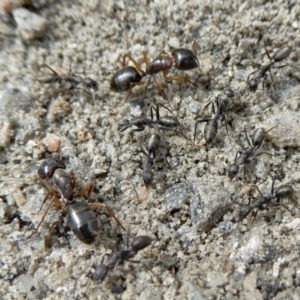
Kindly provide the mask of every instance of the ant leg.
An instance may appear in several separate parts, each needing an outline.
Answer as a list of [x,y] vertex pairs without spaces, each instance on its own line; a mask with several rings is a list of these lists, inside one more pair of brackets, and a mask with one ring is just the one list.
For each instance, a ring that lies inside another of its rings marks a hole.
[[286,67],[287,66],[295,68],[299,70],[299,68],[295,66],[288,64],[284,64],[286,65],[278,66],[274,66],[279,69],[282,68]]
[[43,221],[48,213],[52,205],[55,201],[55,198],[57,197],[54,196],[51,201],[43,215],[40,222],[39,223],[37,227],[34,231],[29,237],[30,238],[35,234],[36,234]]
[[264,152],[261,152],[257,154],[255,154],[255,158],[256,156],[260,156],[262,154],[266,154],[272,156],[276,156],[273,154],[268,152],[262,151]]
[[227,125],[228,121],[227,123],[227,118],[226,114],[224,114],[225,126],[227,135],[229,139],[231,145],[231,139],[228,132],[228,127]]
[[274,84],[273,76],[271,70],[272,69],[269,70],[272,83],[273,83],[274,91],[276,91],[276,88]]
[[159,106],[161,106],[165,108],[167,110],[176,118],[177,118],[173,112],[173,111],[163,104],[161,103],[157,103],[157,109],[159,112]]
[[285,205],[281,203],[273,203],[273,206],[282,206],[287,210],[293,215],[295,214]]
[[158,55],[158,57],[163,55],[163,54],[171,57],[171,55],[165,51],[161,51]]
[[163,95],[164,99],[166,99],[169,103],[168,97],[163,88],[161,84],[154,78],[153,78],[156,85],[160,90]]
[[94,106],[95,104],[95,96],[94,98],[95,93],[93,89],[90,89],[93,91],[90,92],[85,89],[77,87],[75,88],[82,90],[89,95],[92,96],[93,104]]
[[127,57],[131,62],[132,62],[138,71],[142,74],[144,74],[144,72],[141,68],[140,64],[135,61],[129,54],[125,54],[123,58],[122,67],[125,67],[125,62]]
[[263,195],[257,186],[255,184],[255,187],[259,193],[262,198],[265,197]]
[[138,201],[138,203],[142,203],[141,202],[139,198],[138,194],[132,182],[129,180],[129,181],[134,192]]
[[246,128],[246,127],[245,125],[244,130],[247,142],[249,146],[249,147],[253,147],[252,146],[249,139]]
[[129,90],[128,95],[125,100],[126,101],[127,101],[129,97],[132,93],[132,88],[133,90],[134,86],[140,86],[145,84],[145,81],[140,81],[142,82],[134,82],[130,83],[130,87]]
[[193,85],[193,83],[185,76],[168,76],[164,75],[165,80],[168,81],[184,81],[189,83]]
[[[79,192],[76,196],[76,198],[78,197],[82,197],[82,196],[87,200],[90,196],[91,192],[93,188],[93,184],[89,184]],[[86,194],[87,192],[87,197],[85,196]]]
[[270,55],[268,50],[267,49],[266,45],[266,41],[264,41],[264,47],[267,55],[271,62],[272,60],[272,59]]
[[266,131],[265,130],[265,135],[267,133],[279,125],[279,122],[276,122],[278,123]]
[[[237,140],[233,140],[245,151],[246,151],[246,148],[242,145],[240,141]],[[240,155],[241,153],[241,151],[237,151],[239,152]]]
[[140,126],[137,127],[139,128],[133,129],[130,131],[131,141],[133,143],[134,136],[134,132],[140,132],[145,130],[145,126],[144,125],[140,125]]
[[[61,203],[57,197],[57,193],[58,193],[51,185],[50,183],[45,180],[42,180],[43,182],[50,192],[49,193],[53,195],[55,199],[55,201],[54,199],[55,205],[57,209],[61,209]],[[44,199],[44,200],[41,207],[39,211],[41,211],[42,208],[44,204],[47,200]]]
[[75,174],[71,169],[70,173],[71,177],[71,183],[73,190],[75,188],[76,184],[76,178]]
[[254,225],[253,224],[258,212],[258,209],[257,209],[254,214],[252,222],[250,228]]
[[40,213],[41,209],[42,211],[43,206],[47,201],[49,197],[49,196],[53,196],[51,192],[48,192],[43,201],[40,207],[40,208],[36,214]]
[[143,58],[146,65],[147,67],[149,65],[149,61],[146,51],[141,52],[143,53]]
[[274,186],[276,178],[276,176],[272,176],[271,192],[271,195],[274,195]]
[[114,219],[118,226],[122,228],[125,232],[126,230],[122,224],[111,209],[105,204],[97,203],[90,203],[88,204],[90,208],[94,209],[99,208],[99,209],[102,208],[106,208],[110,216]]
[[59,77],[60,77],[57,72],[52,69],[51,67],[46,64],[43,64],[43,66],[47,67],[53,74]]

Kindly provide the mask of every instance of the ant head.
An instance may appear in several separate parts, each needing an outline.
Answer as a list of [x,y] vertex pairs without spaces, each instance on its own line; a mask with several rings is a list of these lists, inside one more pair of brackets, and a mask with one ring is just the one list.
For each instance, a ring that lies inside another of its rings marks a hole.
[[252,92],[256,92],[258,87],[258,80],[254,78],[251,78],[248,82],[248,86],[250,91]]
[[240,219],[241,222],[245,217],[247,217],[252,210],[252,207],[249,205],[243,205],[240,209],[239,215]]
[[66,169],[66,165],[62,162],[58,160],[52,158],[48,158],[50,159],[47,159],[42,163],[38,169],[38,176],[42,179],[51,178],[56,170],[59,169]]
[[237,174],[239,170],[239,165],[235,164],[237,163],[232,163],[234,164],[231,164],[228,170],[228,176],[231,181]]

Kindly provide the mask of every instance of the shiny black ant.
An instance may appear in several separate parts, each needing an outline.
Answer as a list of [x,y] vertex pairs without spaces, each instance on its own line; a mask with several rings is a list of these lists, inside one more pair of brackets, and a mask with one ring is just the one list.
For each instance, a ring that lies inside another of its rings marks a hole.
[[[89,244],[94,242],[99,230],[99,226],[97,218],[92,209],[101,208],[106,208],[109,214],[123,230],[126,230],[110,208],[107,205],[99,203],[88,203],[81,201],[75,201],[74,198],[82,197],[87,194],[88,198],[93,188],[93,184],[88,185],[77,194],[74,191],[76,183],[75,175],[73,171],[69,172],[66,171],[66,166],[63,162],[51,158],[44,161],[39,167],[37,172],[39,177],[48,189],[49,191],[42,203],[39,212],[48,199],[51,199],[50,203],[43,215],[37,227],[32,235],[37,232],[48,212],[53,204],[60,210],[67,211],[70,227],[77,238],[84,243]],[[53,185],[49,183],[48,179],[52,179]]]
[[[146,53],[147,52],[143,52],[143,56],[146,67],[145,72],[141,67],[139,63],[129,54],[125,54],[123,58],[122,69],[118,70],[112,77],[110,87],[115,92],[120,92],[129,91],[128,98],[131,93],[134,86],[146,84],[142,79],[148,75],[154,77],[154,82],[161,92],[164,98],[168,101],[168,98],[161,84],[156,80],[155,75],[162,72],[166,81],[186,81],[191,83],[187,77],[183,76],[167,76],[169,71],[174,66],[177,70],[187,71],[199,67],[199,63],[197,58],[191,50],[181,48],[173,50],[170,55],[164,51],[160,52],[157,58],[156,58],[150,63]],[[134,67],[124,65],[127,57],[134,65]]]
[[270,129],[266,131],[262,128],[257,128],[252,137],[252,144],[251,144],[245,127],[244,130],[247,142],[249,146],[249,148],[245,148],[240,142],[236,141],[236,143],[245,151],[237,151],[234,162],[235,163],[231,164],[228,170],[228,176],[231,180],[232,179],[236,176],[239,171],[239,167],[240,165],[244,165],[250,161],[250,159],[258,156],[264,154],[273,155],[267,152],[261,152],[257,153],[257,151],[261,146],[266,133],[273,129],[276,125]]
[[[175,116],[166,116],[160,117],[160,111],[159,107],[162,106],[166,109],[170,111],[166,106],[160,103],[158,103],[155,108],[153,105],[150,110],[151,114],[151,119],[143,117],[137,117],[130,119],[132,120],[125,119],[119,123],[119,129],[118,127],[119,132],[122,132],[126,130],[131,127],[135,126],[135,128],[131,131],[142,131],[144,130],[146,126],[153,127],[155,127],[159,129],[166,130],[174,129],[179,126],[180,126],[180,124],[178,120]],[[156,119],[154,119],[154,114],[156,117]]]
[[[152,242],[152,240],[149,236],[145,235],[138,236],[133,239],[131,243],[131,247],[129,249],[129,233],[127,233],[127,238],[126,245],[127,249],[122,250],[113,252],[110,254],[105,254],[102,259],[101,264],[94,266],[96,272],[90,272],[86,275],[94,281],[99,282],[103,282],[108,274],[109,268],[113,268],[113,270],[116,270],[118,266],[126,261],[133,263],[139,263],[139,261],[133,260],[137,253],[142,250],[149,246]],[[104,262],[105,257],[106,261]]]
[[143,161],[142,165],[143,173],[143,179],[146,186],[147,187],[154,184],[153,183],[153,174],[152,170],[154,163],[154,159],[156,159],[159,148],[163,148],[165,149],[165,153],[163,155],[164,160],[169,167],[170,167],[169,163],[166,157],[169,153],[169,149],[165,141],[162,140],[162,136],[159,134],[155,132],[151,132],[148,137],[145,144],[146,148],[147,149],[144,149],[141,144],[140,146],[142,151],[146,156],[146,157]]
[[292,47],[288,46],[284,46],[277,50],[274,54],[272,58],[271,57],[265,45],[265,50],[267,55],[271,62],[268,64],[264,65],[260,68],[250,73],[247,78],[247,84],[249,88],[250,91],[255,92],[256,92],[258,87],[259,81],[261,79],[263,79],[263,91],[264,89],[264,83],[267,77],[267,73],[269,72],[272,80],[273,82],[273,77],[271,71],[272,68],[283,68],[287,66],[296,67],[291,65],[287,64],[280,66],[275,66],[275,63],[280,62],[284,60],[290,55],[292,51]]
[[[231,110],[234,105],[234,104],[228,107],[228,98],[229,98],[225,93],[226,97],[221,98],[217,98],[216,103],[217,107],[217,111],[215,111],[215,106],[213,102],[208,103],[205,107],[206,108],[207,106],[211,104],[214,117],[213,117],[209,119],[196,119],[195,127],[194,132],[194,138],[193,140],[195,141],[196,136],[197,125],[203,122],[207,122],[204,128],[204,137],[207,144],[210,144],[215,138],[217,134],[218,130],[218,123],[220,119],[221,121],[225,120],[225,124],[226,130],[228,137],[228,130],[226,117],[226,113],[230,110]],[[232,96],[231,92],[229,95]]]
[[293,195],[294,191],[292,185],[286,184],[279,186],[274,192],[274,188],[275,180],[282,180],[284,176],[283,172],[278,174],[272,177],[272,182],[271,187],[270,194],[262,194],[260,190],[256,187],[260,195],[260,199],[259,197],[253,204],[250,204],[250,199],[248,204],[241,207],[239,215],[240,215],[240,220],[245,219],[243,218],[247,217],[255,208],[256,210],[254,214],[252,223],[252,225],[256,217],[258,210],[262,210],[264,209],[266,205],[278,206],[280,205],[284,207],[286,209],[293,214],[291,210],[289,209],[283,204],[279,202],[281,198],[290,197]]

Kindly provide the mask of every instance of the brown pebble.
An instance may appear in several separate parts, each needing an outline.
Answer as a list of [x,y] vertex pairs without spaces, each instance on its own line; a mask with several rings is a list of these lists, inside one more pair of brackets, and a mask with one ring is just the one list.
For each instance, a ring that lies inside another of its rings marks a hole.
[[46,146],[48,151],[51,152],[57,152],[59,148],[60,144],[60,138],[54,134],[49,133],[48,132],[46,136],[43,140],[43,142]]

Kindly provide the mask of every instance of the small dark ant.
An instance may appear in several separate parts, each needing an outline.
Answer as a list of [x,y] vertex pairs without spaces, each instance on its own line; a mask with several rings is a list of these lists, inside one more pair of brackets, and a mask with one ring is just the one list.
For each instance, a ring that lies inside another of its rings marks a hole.
[[[49,198],[51,199],[50,203],[42,217],[42,218],[37,227],[31,236],[36,233],[45,218],[53,203],[55,204],[56,208],[67,212],[70,227],[77,238],[84,243],[89,244],[94,242],[99,230],[99,226],[97,218],[92,209],[101,208],[106,208],[109,214],[123,230],[126,230],[110,208],[107,205],[99,203],[88,203],[74,200],[74,198],[81,197],[87,194],[89,196],[93,187],[92,183],[88,185],[77,194],[74,194],[75,185],[76,185],[75,175],[73,171],[69,172],[66,171],[66,165],[61,161],[50,158],[44,161],[40,166],[37,172],[39,177],[43,182],[49,191],[43,201],[39,211],[40,212],[43,206]],[[53,186],[47,181],[52,178]]]
[[[180,124],[178,120],[175,116],[166,116],[160,117],[160,111],[159,107],[161,106],[171,112],[171,110],[164,105],[160,103],[157,103],[156,106],[157,107],[151,106],[151,119],[153,122],[153,124],[155,124],[159,125],[159,128],[164,130],[168,130],[173,129],[180,126]],[[156,113],[156,119],[154,122],[154,112],[153,114],[154,110]]]
[[132,161],[138,163],[142,169],[143,171],[142,175],[144,183],[146,187],[147,188],[154,185],[153,180],[154,182],[154,175],[152,171],[152,170],[154,163],[153,158],[148,155],[146,153],[144,149],[141,147],[142,150],[146,155],[146,157],[143,161],[132,159]]
[[[128,248],[122,250],[113,252],[110,254],[105,254],[103,257],[100,265],[95,266],[95,273],[88,273],[87,276],[91,278],[93,281],[100,282],[104,281],[108,273],[110,267],[113,267],[115,271],[118,266],[126,261],[134,263],[138,263],[140,261],[132,260],[138,252],[144,249],[149,246],[152,242],[152,240],[149,236],[145,235],[138,236],[133,239],[131,244],[131,248],[129,248],[129,232],[127,235],[126,247]],[[104,261],[106,256],[107,258],[105,264]]]
[[272,155],[271,153],[265,152],[256,153],[259,148],[261,147],[265,134],[275,127],[275,126],[270,129],[266,131],[262,128],[257,129],[254,133],[252,139],[252,144],[251,144],[245,127],[244,130],[247,142],[249,146],[250,147],[246,149],[240,142],[236,141],[237,144],[245,151],[237,151],[234,162],[235,163],[231,164],[228,170],[228,176],[231,180],[232,179],[236,176],[239,171],[239,166],[241,165],[245,165],[251,158],[264,154]]
[[[138,127],[132,130],[133,131],[143,131],[147,125],[148,126],[151,127],[155,127],[155,125],[159,125],[158,129],[168,130],[173,129],[179,126],[180,124],[177,118],[173,116],[168,116],[160,117],[159,108],[159,106],[163,106],[166,109],[170,111],[167,107],[162,104],[157,103],[156,107],[152,106],[151,107],[151,119],[143,117],[138,117],[130,119],[132,120],[125,119],[121,122],[119,124],[119,132],[122,132],[133,126]],[[156,115],[156,120],[154,120],[154,110]]]
[[131,131],[143,131],[147,125],[151,127],[153,125],[153,121],[151,119],[142,117],[135,117],[130,120],[126,119],[122,120],[119,124],[118,128],[118,132],[122,132],[126,130],[131,127],[135,126],[137,128],[135,128]]
[[[225,124],[228,137],[228,130],[226,117],[226,113],[230,110],[231,110],[234,105],[233,103],[230,107],[227,107],[228,103],[227,101],[228,97],[225,93],[226,97],[220,99],[220,101],[218,97],[216,101],[217,107],[217,112],[215,112],[215,106],[213,102],[208,103],[205,107],[205,109],[208,105],[212,104],[212,108],[213,114],[215,114],[213,118],[207,119],[196,119],[195,127],[194,132],[194,142],[195,140],[197,127],[199,123],[206,122],[206,124],[204,128],[204,137],[207,144],[210,144],[215,138],[217,134],[218,130],[218,121],[221,120],[221,121],[225,120]],[[229,95],[231,96],[231,92]]]
[[143,171],[143,180],[146,187],[153,185],[154,176],[152,171],[153,165],[154,164],[153,159],[149,156],[147,156],[143,161],[142,165]]
[[[38,81],[43,84],[50,84],[56,82],[61,86],[63,86],[67,84],[70,84],[70,89],[76,88],[80,89],[77,86],[80,84],[82,84],[88,88],[90,89],[92,95],[93,101],[94,103],[94,92],[97,91],[99,86],[97,82],[89,77],[81,78],[83,77],[74,74],[66,76],[62,76],[60,75],[50,67],[48,65],[44,64],[44,66],[48,68],[53,74],[51,75],[46,75],[42,77],[38,78]],[[83,89],[86,93],[90,94],[89,92],[84,89]]]
[[284,176],[281,172],[280,174],[273,176],[272,177],[272,181],[270,194],[262,194],[260,190],[256,187],[261,197],[257,200],[251,205],[250,204],[250,199],[248,204],[247,205],[243,205],[240,210],[240,220],[244,219],[246,217],[250,214],[252,210],[256,209],[255,213],[254,214],[252,223],[252,225],[256,217],[258,210],[262,210],[266,207],[264,206],[269,204],[273,206],[277,206],[281,205],[282,206],[286,209],[293,214],[290,209],[287,208],[284,204],[280,203],[279,202],[281,198],[290,197],[293,195],[294,191],[293,187],[291,185],[287,184],[279,186],[274,193],[274,188],[275,180],[281,180]]
[[[146,150],[140,145],[142,151],[146,156],[145,160],[144,160],[142,165],[143,171],[143,179],[146,186],[147,187],[154,184],[153,183],[153,174],[152,170],[154,163],[154,159],[156,158],[158,149],[160,148],[164,148],[168,153],[169,149],[166,144],[162,141],[161,135],[157,133],[152,132],[147,139],[146,144]],[[163,154],[164,158],[164,159],[168,166],[169,166],[169,164],[166,157],[166,153]]]
[[273,82],[273,79],[271,71],[272,67],[277,68],[283,68],[287,66],[291,66],[296,68],[297,67],[288,64],[280,66],[274,66],[275,63],[280,62],[284,60],[291,54],[292,50],[293,49],[289,46],[284,46],[277,50],[274,54],[272,58],[271,57],[266,47],[265,45],[265,50],[267,55],[271,62],[252,72],[248,75],[247,80],[247,84],[249,88],[250,91],[255,92],[257,91],[258,85],[260,79],[263,79],[263,90],[264,88],[264,83],[267,77],[267,72],[270,72],[271,78]]

